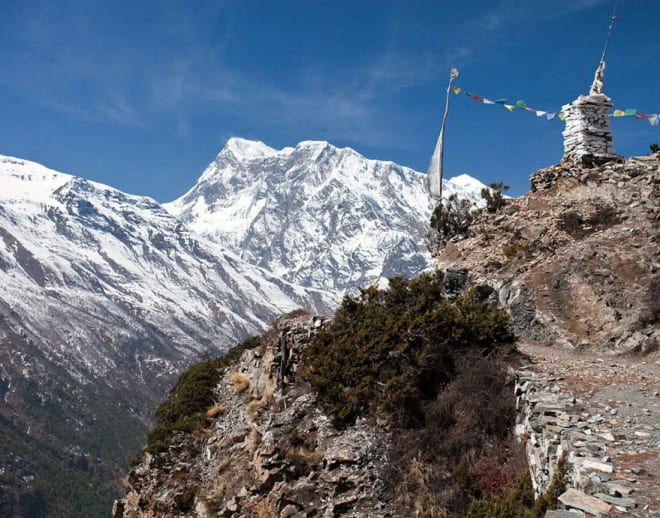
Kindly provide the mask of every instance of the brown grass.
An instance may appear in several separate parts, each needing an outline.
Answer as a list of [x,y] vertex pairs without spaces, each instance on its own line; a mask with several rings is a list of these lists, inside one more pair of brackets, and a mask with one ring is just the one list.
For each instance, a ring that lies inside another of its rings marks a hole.
[[230,379],[233,384],[233,388],[236,393],[240,393],[244,392],[248,388],[250,384],[249,379],[246,375],[240,372],[235,372],[231,374]]
[[260,444],[262,439],[262,434],[255,428],[257,427],[252,427],[250,434],[249,441],[249,450],[252,455],[256,451]]
[[217,417],[220,414],[224,411],[224,406],[219,404],[211,407],[205,412],[206,417],[211,418]]
[[252,420],[256,419],[263,405],[262,399],[256,400],[256,399],[249,402],[246,407],[246,411]]

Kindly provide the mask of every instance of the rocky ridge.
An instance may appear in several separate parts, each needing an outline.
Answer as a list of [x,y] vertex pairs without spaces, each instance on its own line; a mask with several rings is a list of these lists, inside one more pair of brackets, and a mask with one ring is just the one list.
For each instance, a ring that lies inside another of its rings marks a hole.
[[438,266],[443,269],[466,270],[469,274],[469,282],[489,284],[498,290],[500,302],[509,309],[520,334],[531,339],[572,348],[601,348],[619,352],[636,350],[643,351],[656,349],[660,336],[657,323],[660,295],[659,226],[660,218],[660,153],[655,155],[610,162],[602,166],[590,168],[578,165],[562,164],[538,171],[531,176],[532,191],[521,198],[508,200],[506,205],[499,213],[489,214],[484,210],[471,227],[467,239],[449,244],[437,254]]
[[215,421],[203,432],[178,436],[167,452],[146,453],[127,477],[127,492],[124,498],[114,503],[113,518],[131,518],[153,516],[195,516],[199,517],[232,516],[272,516],[291,517],[314,516],[388,516],[389,511],[382,495],[384,488],[377,475],[385,460],[386,429],[381,425],[360,420],[354,425],[339,432],[316,404],[316,395],[297,379],[296,372],[301,351],[315,332],[323,326],[324,319],[299,312],[279,319],[262,340],[261,347],[244,352],[239,362],[227,370],[216,388],[218,405],[206,413]]
[[[545,491],[564,453],[569,463],[569,489],[558,499],[564,510],[548,511],[547,517],[603,516],[625,512],[632,516],[657,516],[660,431],[657,425],[659,368],[657,345],[658,296],[657,229],[660,213],[658,201],[660,155],[611,162],[595,169],[566,163],[539,171],[531,179],[536,189],[521,199],[508,200],[502,212],[479,215],[466,240],[448,244],[436,257],[457,294],[472,284],[495,286],[495,295],[509,311],[531,365],[518,371],[519,421],[517,432],[526,443],[531,475],[537,494]],[[217,387],[221,417],[204,433],[179,437],[170,451],[146,455],[129,475],[127,495],[114,506],[115,517],[149,516],[153,512],[175,516],[303,516],[315,512],[328,516],[384,516],[392,511],[381,503],[383,487],[374,475],[385,460],[388,425],[364,420],[340,434],[316,407],[314,394],[295,380],[296,360],[312,329],[323,324],[305,315],[282,320],[260,350],[248,351]],[[237,387],[237,380],[245,378],[245,388]]]

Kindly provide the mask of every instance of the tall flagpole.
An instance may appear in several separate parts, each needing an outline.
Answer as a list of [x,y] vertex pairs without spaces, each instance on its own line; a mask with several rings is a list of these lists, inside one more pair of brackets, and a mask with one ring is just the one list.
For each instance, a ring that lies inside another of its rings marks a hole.
[[439,135],[430,164],[428,173],[429,191],[431,198],[437,201],[442,201],[443,158],[444,154],[444,133],[449,110],[450,93],[453,81],[460,74],[456,68],[452,68],[450,72],[450,78],[447,86],[445,108]]
[[598,67],[595,73],[594,79],[590,91],[590,95],[600,94],[604,94],[604,75],[606,64],[605,60],[608,47],[617,18],[616,14],[617,8],[618,0],[614,0],[613,10],[611,20],[609,27],[608,33]]

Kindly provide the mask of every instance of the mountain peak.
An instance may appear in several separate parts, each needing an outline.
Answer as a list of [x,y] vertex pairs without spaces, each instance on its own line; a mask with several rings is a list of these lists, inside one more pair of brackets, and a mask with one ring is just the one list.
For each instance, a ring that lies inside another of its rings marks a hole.
[[231,152],[237,159],[250,160],[270,156],[278,153],[278,150],[275,149],[268,146],[261,141],[254,141],[238,137],[230,137],[227,141],[221,153]]

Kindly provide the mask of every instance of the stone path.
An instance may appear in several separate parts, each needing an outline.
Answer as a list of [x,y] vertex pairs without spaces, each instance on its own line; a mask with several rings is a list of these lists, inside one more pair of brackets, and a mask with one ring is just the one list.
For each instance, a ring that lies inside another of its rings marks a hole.
[[588,497],[585,506],[593,505],[605,516],[660,517],[660,352],[643,357],[614,356],[606,352],[589,351],[579,352],[522,341],[518,348],[529,358],[529,365],[521,370],[518,392],[531,409],[525,431],[530,438],[533,464],[537,463],[539,484],[552,475],[552,465],[558,455],[567,452],[572,485],[577,490],[566,495],[567,506],[579,510],[579,498]]

